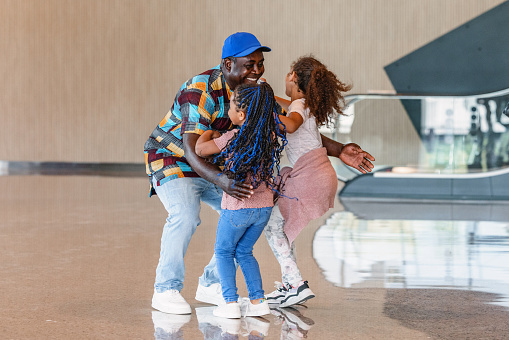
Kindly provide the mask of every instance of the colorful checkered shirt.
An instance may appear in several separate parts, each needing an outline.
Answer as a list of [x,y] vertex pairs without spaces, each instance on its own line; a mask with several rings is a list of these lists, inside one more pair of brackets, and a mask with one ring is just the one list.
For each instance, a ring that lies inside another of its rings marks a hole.
[[184,153],[182,135],[186,133],[194,133],[200,135],[205,131],[211,129],[223,132],[230,129],[232,124],[228,114],[231,93],[219,65],[190,79],[182,85],[169,112],[156,127],[145,144],[144,148],[146,171],[150,178],[151,186],[150,195],[155,194],[155,190],[152,187],[152,179],[156,178],[158,186],[170,180],[185,177],[200,177],[197,173],[193,170],[185,158]]

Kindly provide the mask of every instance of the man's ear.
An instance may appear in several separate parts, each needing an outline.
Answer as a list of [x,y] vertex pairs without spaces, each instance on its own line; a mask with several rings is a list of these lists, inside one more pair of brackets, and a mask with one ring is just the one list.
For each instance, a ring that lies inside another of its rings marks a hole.
[[229,72],[231,72],[232,66],[232,60],[228,58],[225,58],[224,61],[224,65],[225,69]]

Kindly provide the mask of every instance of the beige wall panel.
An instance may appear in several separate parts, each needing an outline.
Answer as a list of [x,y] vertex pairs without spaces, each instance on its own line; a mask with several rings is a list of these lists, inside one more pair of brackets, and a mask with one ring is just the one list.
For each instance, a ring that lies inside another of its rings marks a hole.
[[[222,43],[229,34],[238,31],[249,31],[257,35],[262,43],[272,47],[273,51],[266,54],[266,77],[279,95],[283,95],[284,76],[293,60],[302,55],[312,53],[324,62],[343,80],[355,84],[352,93],[364,93],[370,90],[392,90],[391,85],[382,67],[499,4],[503,0],[437,0],[265,1],[204,1],[96,0],[0,0],[0,115],[0,160],[99,162],[143,162],[143,144],[152,130],[169,109],[176,92],[183,82],[190,77],[219,63]],[[393,144],[404,143],[410,133],[397,134],[408,127],[408,122],[392,121],[376,115],[372,120],[362,122],[362,126],[384,122],[395,128],[390,133]],[[373,139],[387,138],[381,133]],[[366,126],[371,134],[377,130]]]

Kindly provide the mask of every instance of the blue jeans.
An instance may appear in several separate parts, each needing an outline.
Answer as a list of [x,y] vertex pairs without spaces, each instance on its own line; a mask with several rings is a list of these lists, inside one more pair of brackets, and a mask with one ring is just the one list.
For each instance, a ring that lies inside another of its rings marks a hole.
[[239,297],[237,293],[236,278],[236,270],[234,259],[236,259],[242,270],[251,300],[264,298],[264,292],[262,286],[262,281],[258,263],[253,255],[253,247],[263,231],[265,226],[270,218],[272,207],[258,208],[234,210],[221,210],[216,236],[215,253],[222,290],[223,298],[227,303],[237,301]]
[[[199,215],[202,201],[209,205],[215,210],[219,212],[221,209],[222,189],[202,178],[180,178],[178,179],[170,180],[158,187],[154,180],[153,185],[158,196],[168,213],[162,236],[159,262],[156,271],[155,288],[157,292],[163,292],[170,289],[175,289],[179,291],[183,288],[185,270],[184,257],[191,238],[201,221]],[[210,262],[205,268],[204,273],[199,282],[206,286],[220,282],[215,263],[215,259],[213,256]]]

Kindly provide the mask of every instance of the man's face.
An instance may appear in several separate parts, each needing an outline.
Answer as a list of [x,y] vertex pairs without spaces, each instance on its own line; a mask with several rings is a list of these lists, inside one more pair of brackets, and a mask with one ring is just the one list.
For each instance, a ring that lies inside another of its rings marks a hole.
[[264,73],[264,61],[263,52],[258,50],[245,57],[237,57],[235,62],[228,60],[226,62],[226,70],[229,71],[225,75],[227,81],[232,91],[238,85],[247,83],[256,84],[258,80]]

